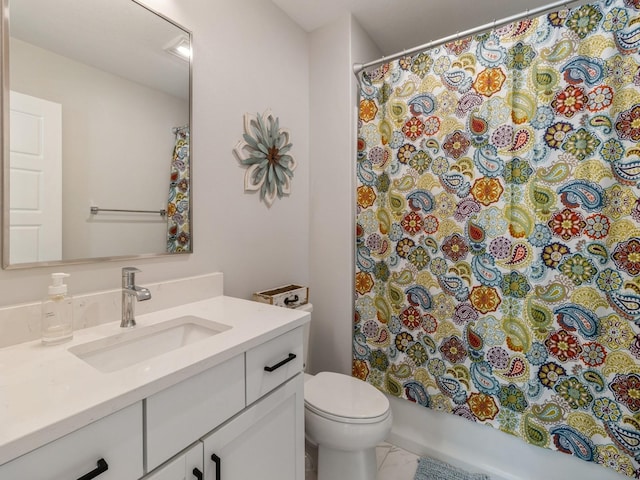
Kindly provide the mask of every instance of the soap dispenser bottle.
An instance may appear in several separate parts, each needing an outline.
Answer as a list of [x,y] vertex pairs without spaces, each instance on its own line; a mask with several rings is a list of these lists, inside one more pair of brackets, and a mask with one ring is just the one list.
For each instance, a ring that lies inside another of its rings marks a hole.
[[65,278],[70,274],[62,273],[52,273],[52,284],[48,289],[48,296],[42,301],[42,343],[48,345],[58,344],[70,340],[73,336],[73,308],[72,299],[67,293],[67,285],[63,283]]

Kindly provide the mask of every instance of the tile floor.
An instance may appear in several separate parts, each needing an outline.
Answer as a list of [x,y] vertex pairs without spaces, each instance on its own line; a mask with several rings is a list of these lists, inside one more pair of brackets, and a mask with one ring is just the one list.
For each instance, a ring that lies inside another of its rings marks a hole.
[[[377,447],[376,452],[378,463],[378,475],[376,480],[413,480],[416,473],[418,456],[388,443],[384,443]],[[316,480],[315,472],[307,471],[305,480]]]
[[404,450],[396,446],[389,444],[384,444],[377,447],[376,452],[378,463],[378,475],[377,480],[413,480],[415,475],[418,464],[417,464],[419,456]]

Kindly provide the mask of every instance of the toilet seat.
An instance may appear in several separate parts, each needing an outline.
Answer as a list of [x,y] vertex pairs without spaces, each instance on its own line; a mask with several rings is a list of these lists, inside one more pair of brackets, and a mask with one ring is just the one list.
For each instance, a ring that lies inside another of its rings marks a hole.
[[376,423],[382,421],[390,415],[389,401],[381,392],[371,385],[354,377],[332,372],[322,372],[305,382],[304,388],[305,408],[310,411],[325,418],[344,423]]

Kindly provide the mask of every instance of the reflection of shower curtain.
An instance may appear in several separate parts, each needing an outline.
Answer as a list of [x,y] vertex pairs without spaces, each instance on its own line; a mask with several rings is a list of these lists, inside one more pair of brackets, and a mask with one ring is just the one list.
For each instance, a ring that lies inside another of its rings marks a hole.
[[357,175],[357,233],[354,374],[390,394],[492,426],[536,445],[565,452],[633,476],[640,465],[640,296],[640,147],[640,3],[636,0],[607,0],[519,22],[388,63],[363,75],[360,100]]
[[168,231],[167,252],[181,252],[190,251],[191,247],[190,223],[190,178],[189,127],[185,126],[173,129],[176,137],[171,166],[169,195],[167,212],[168,220]]

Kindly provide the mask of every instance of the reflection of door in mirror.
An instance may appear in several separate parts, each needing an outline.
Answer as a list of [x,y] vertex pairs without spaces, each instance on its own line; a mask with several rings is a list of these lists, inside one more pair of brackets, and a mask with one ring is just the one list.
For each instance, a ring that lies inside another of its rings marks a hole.
[[11,263],[53,261],[62,260],[61,203],[61,194],[62,154],[61,150],[62,128],[61,105],[53,102],[11,91],[10,100],[10,178],[11,183],[10,202],[10,223]]

